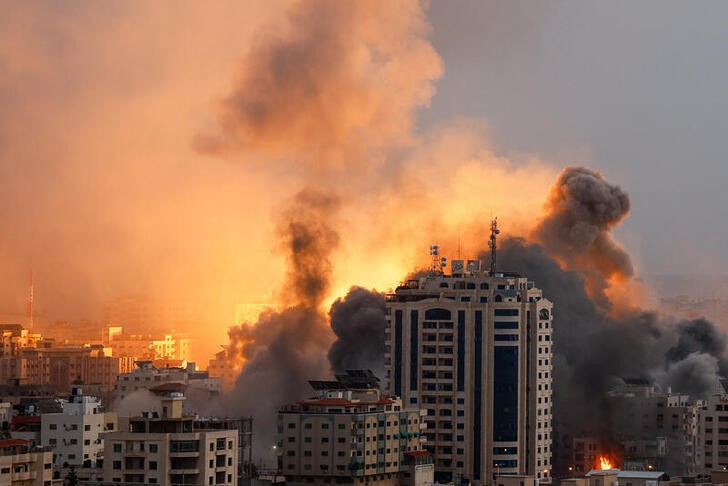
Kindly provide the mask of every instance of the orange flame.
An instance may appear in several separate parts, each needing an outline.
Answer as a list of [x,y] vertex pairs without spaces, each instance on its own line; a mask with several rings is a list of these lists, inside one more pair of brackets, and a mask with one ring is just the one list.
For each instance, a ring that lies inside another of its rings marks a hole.
[[599,459],[599,466],[601,470],[606,470],[614,468],[612,463],[608,458],[604,456],[600,456]]

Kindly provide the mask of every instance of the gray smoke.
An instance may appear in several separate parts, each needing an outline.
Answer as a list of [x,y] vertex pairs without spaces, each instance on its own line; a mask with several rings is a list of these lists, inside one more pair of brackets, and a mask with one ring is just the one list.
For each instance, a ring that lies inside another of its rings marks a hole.
[[341,372],[348,369],[371,369],[378,377],[383,378],[384,368],[385,308],[384,296],[377,292],[358,287],[352,287],[344,298],[337,299],[332,306],[329,314],[332,329],[337,337],[330,349],[328,355],[332,370],[336,372]]
[[559,456],[560,450],[573,436],[584,435],[598,436],[609,442],[613,432],[610,406],[606,399],[607,392],[626,379],[641,379],[671,388],[676,392],[689,393],[694,398],[706,398],[715,392],[718,371],[726,368],[725,340],[711,323],[703,319],[675,322],[648,311],[621,312],[618,318],[610,315],[589,296],[585,279],[579,271],[565,270],[540,245],[530,244],[520,238],[505,238],[499,246],[499,263],[502,269],[528,276],[554,304],[553,339],[554,392],[555,468],[564,472],[569,460]]
[[552,188],[546,203],[547,214],[532,232],[530,239],[541,243],[549,255],[564,264],[565,268],[578,270],[586,280],[587,289],[598,305],[608,308],[609,302],[603,291],[608,287],[608,280],[613,278],[624,279],[633,275],[633,267],[629,256],[613,239],[609,231],[626,216],[630,207],[629,197],[620,187],[610,184],[598,172],[582,167],[568,167],[563,170]]
[[245,365],[232,391],[223,398],[222,413],[254,417],[256,437],[254,443],[256,456],[269,455],[276,438],[276,415],[281,406],[301,399],[309,394],[308,379],[329,376],[326,352],[331,343],[331,333],[325,316],[321,311],[322,300],[329,290],[332,267],[330,256],[340,241],[331,224],[339,206],[338,198],[317,190],[305,189],[292,198],[288,205],[278,216],[278,235],[288,260],[288,270],[283,295],[289,305],[282,311],[267,310],[263,312],[256,323],[245,323],[229,330],[230,342],[227,349],[231,359],[245,359]]

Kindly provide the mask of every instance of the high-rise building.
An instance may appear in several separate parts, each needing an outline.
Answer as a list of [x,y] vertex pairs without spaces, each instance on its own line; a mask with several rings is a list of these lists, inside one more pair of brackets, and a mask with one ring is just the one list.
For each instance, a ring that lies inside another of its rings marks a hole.
[[427,409],[427,448],[433,453],[437,480],[468,480],[476,484],[491,484],[495,475],[533,475],[542,483],[550,482],[552,462],[552,303],[525,277],[510,273],[481,272],[479,260],[466,262],[455,260],[452,264],[452,274],[446,275],[437,267],[427,275],[399,286],[386,300],[386,343],[385,352],[386,392],[402,397],[404,405]]
[[379,380],[369,371],[358,370],[337,375],[337,381],[311,381],[316,396],[284,407],[279,413],[280,449],[280,466],[288,484],[299,485],[351,484],[424,486],[433,484],[433,467],[430,454],[423,449],[422,420],[420,409],[413,407],[404,408],[399,398],[380,395]]

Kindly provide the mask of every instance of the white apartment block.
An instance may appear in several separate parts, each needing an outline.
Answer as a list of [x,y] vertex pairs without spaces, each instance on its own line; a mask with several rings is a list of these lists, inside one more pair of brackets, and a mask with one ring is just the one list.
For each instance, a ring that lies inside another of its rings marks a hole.
[[53,450],[54,467],[61,467],[65,464],[77,466],[95,467],[99,459],[103,458],[104,444],[104,433],[114,431],[117,427],[117,415],[112,412],[104,412],[98,399],[91,396],[84,396],[80,386],[73,386],[72,394],[67,401],[63,403],[62,413],[47,413],[41,415],[41,444]]
[[141,483],[168,486],[184,484],[190,486],[210,486],[215,485],[238,486],[238,429],[203,429],[195,427],[195,418],[183,416],[183,395],[172,393],[161,401],[162,413],[148,412],[141,417],[130,418],[127,429],[107,434],[105,438],[103,480],[107,483]]
[[[399,398],[380,395],[378,381],[370,372],[350,371],[343,375],[337,375],[337,381],[311,381],[317,396],[284,407],[279,413],[280,454],[280,466],[288,484],[297,485],[351,484],[423,486],[434,482],[434,468],[430,454],[423,449],[424,439],[422,414],[418,408],[404,409]],[[372,378],[354,385],[351,379],[357,374]]]
[[401,397],[405,406],[418,407],[427,410],[427,448],[434,455],[436,479],[442,482],[466,480],[476,484],[491,484],[495,475],[533,475],[542,483],[550,483],[552,464],[552,304],[526,277],[507,273],[490,274],[480,270],[480,261],[455,261],[449,276],[438,270],[400,286],[386,300],[385,392]]

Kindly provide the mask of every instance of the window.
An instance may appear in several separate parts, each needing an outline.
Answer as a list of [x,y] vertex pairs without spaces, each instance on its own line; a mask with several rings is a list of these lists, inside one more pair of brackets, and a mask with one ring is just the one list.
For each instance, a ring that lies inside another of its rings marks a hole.
[[57,444],[57,440],[56,438],[53,438],[49,439],[49,445],[51,446],[55,446]]
[[52,430],[57,430],[57,424],[49,424],[49,429]]
[[495,309],[494,311],[494,315],[498,317],[513,316],[518,316],[519,314],[519,309]]
[[155,461],[149,461],[148,465],[150,470],[157,470],[157,462]]
[[122,444],[120,443],[114,443],[113,446],[113,452],[118,453],[122,452]]
[[91,425],[89,424],[85,425],[84,426],[84,430],[86,431],[90,431],[91,429]]
[[90,445],[90,439],[85,439],[84,441],[84,445]]
[[113,461],[113,469],[116,470],[120,470],[121,468],[121,461]]
[[158,445],[156,444],[149,444],[149,452],[152,453],[157,453],[158,451]]

